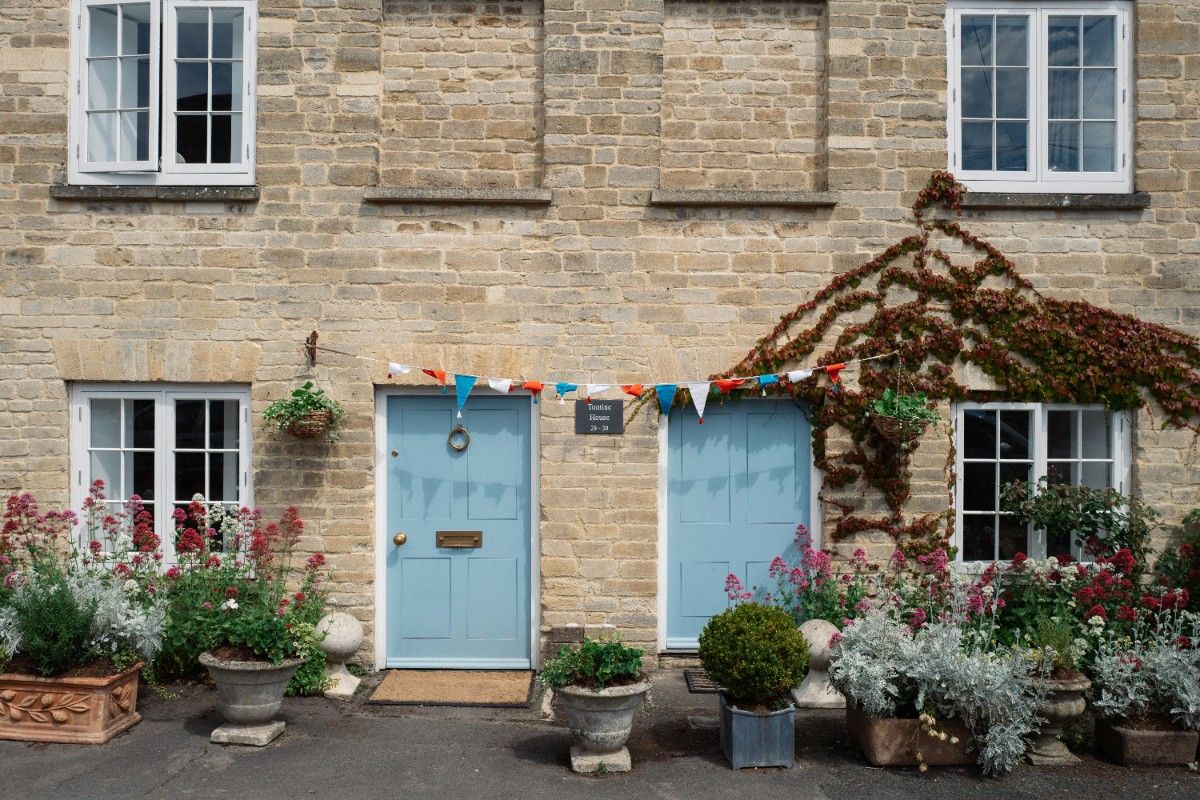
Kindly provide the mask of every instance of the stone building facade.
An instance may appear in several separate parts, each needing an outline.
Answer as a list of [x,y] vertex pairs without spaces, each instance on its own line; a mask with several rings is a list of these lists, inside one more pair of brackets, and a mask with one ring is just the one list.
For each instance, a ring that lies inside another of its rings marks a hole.
[[[946,0],[737,0],[259,0],[256,9],[254,172],[249,186],[79,185],[68,170],[78,8],[67,0],[32,0],[0,6],[0,490],[34,490],[46,503],[69,503],[88,467],[73,460],[73,392],[90,387],[236,387],[247,392],[251,441],[246,481],[256,503],[271,512],[296,504],[308,524],[304,547],[329,553],[332,596],[378,634],[373,657],[382,665],[385,539],[379,483],[383,389],[433,385],[423,374],[386,378],[388,360],[486,376],[661,382],[698,379],[731,366],[776,320],[834,277],[912,231],[909,205],[932,171],[949,167]],[[1200,336],[1200,11],[1191,0],[1130,0],[1133,193],[1097,196],[969,194],[965,223],[1008,253],[1040,292],[1085,300]],[[629,640],[664,650],[667,581],[660,563],[667,527],[663,419],[645,410],[618,436],[577,435],[572,408],[547,392],[533,410],[532,621],[542,632],[571,623],[614,625]],[[1200,470],[1190,433],[1159,429],[1150,411],[1131,419],[1128,464],[1133,487],[1173,525],[1200,502]],[[331,447],[293,440],[263,426],[261,409],[309,378],[327,388],[348,410],[345,434]],[[947,444],[935,436],[915,455],[913,512],[947,508]],[[322,345],[366,358],[321,352],[310,367],[302,340],[315,327]],[[837,547],[866,543],[885,558],[891,544],[868,533]],[[822,511],[795,513],[818,527]]]

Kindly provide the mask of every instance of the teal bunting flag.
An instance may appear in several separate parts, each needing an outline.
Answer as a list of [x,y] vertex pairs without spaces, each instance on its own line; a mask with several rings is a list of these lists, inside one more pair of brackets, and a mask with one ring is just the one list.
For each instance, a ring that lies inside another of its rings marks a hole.
[[456,392],[457,406],[457,418],[462,419],[462,411],[467,399],[477,380],[477,376],[456,374],[454,379]]
[[656,384],[655,389],[660,411],[664,415],[668,415],[673,404],[677,388],[677,384]]

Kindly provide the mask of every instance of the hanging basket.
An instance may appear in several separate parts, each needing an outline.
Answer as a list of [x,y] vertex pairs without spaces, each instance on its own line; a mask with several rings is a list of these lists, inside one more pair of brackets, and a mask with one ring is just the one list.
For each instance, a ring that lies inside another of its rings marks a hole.
[[291,435],[303,439],[313,439],[325,437],[333,423],[333,416],[331,412],[322,410],[308,412],[303,416],[287,424],[284,430]]
[[917,420],[896,418],[873,413],[871,417],[873,425],[877,433],[884,439],[898,445],[905,445],[913,443],[920,438],[927,424]]

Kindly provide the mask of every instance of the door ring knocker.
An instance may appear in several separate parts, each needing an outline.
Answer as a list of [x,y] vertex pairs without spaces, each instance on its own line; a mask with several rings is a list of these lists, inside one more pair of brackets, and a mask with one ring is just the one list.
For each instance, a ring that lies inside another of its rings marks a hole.
[[448,443],[449,447],[458,452],[466,451],[470,443],[470,437],[469,433],[461,423],[455,426],[450,432],[448,436]]

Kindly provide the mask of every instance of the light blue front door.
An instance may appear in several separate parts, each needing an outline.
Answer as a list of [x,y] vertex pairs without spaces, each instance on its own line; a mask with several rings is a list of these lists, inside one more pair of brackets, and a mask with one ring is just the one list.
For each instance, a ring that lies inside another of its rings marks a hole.
[[736,574],[745,586],[769,588],[767,573],[772,557],[783,554],[792,543],[797,523],[809,524],[810,498],[811,438],[809,421],[801,409],[789,400],[745,400],[718,405],[710,402],[702,425],[691,406],[672,409],[668,429],[667,648],[686,650],[696,649],[698,636],[710,617],[729,606],[724,586],[728,573]]
[[[392,667],[489,668],[529,668],[530,664],[531,421],[529,396],[471,396],[461,422],[470,436],[467,448],[458,452],[448,443],[448,434],[457,422],[454,396],[388,396],[386,402],[386,603],[386,665]],[[479,531],[479,547],[439,547],[439,531],[444,545]],[[393,536],[403,531],[407,541],[394,545]]]

